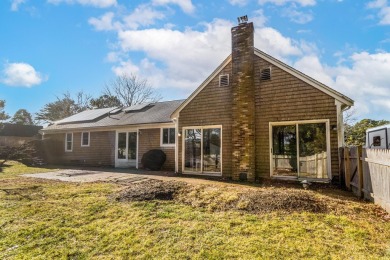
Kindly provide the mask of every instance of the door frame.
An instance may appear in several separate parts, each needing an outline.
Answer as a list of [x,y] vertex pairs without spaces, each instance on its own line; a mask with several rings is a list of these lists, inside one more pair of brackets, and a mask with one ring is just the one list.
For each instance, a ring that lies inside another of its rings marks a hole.
[[[128,129],[116,130],[115,141],[115,167],[118,168],[124,168],[133,167],[133,161],[130,162],[128,159],[128,133],[133,133],[135,132],[137,137],[136,144],[136,151],[135,168],[138,169],[138,161],[139,141],[139,130],[138,128],[136,129]],[[126,158],[124,159],[118,159],[118,137],[119,133],[126,133]]]
[[[185,174],[191,175],[212,176],[222,176],[223,168],[223,129],[222,125],[205,125],[203,126],[190,126],[182,127],[182,173]],[[220,149],[220,162],[221,168],[220,172],[211,172],[203,171],[203,134],[203,129],[211,129],[213,128],[219,128],[221,129],[220,136],[221,140]],[[200,168],[202,171],[198,172],[185,171],[185,130],[189,130],[187,129],[200,129],[201,131],[201,161]]]
[[[269,154],[270,176],[272,178],[279,179],[298,180],[302,180],[307,179],[305,180],[320,181],[329,181],[331,178],[331,156],[330,133],[330,119],[319,119],[317,120],[305,120],[289,121],[269,122]],[[328,178],[315,178],[299,177],[300,170],[299,159],[299,128],[298,124],[310,124],[313,123],[326,123],[326,134],[327,156],[328,160],[327,161],[327,172]],[[285,125],[295,125],[296,127],[297,136],[296,140],[297,144],[297,177],[283,176],[274,176],[273,173],[273,157],[272,159],[273,151],[272,152],[273,144],[273,139],[272,141],[273,136],[272,127],[275,126],[282,126]]]

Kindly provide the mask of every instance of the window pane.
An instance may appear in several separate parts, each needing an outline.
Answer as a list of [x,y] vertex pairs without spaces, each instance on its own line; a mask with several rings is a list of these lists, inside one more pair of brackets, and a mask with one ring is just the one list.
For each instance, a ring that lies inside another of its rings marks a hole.
[[136,159],[136,155],[137,139],[137,133],[135,132],[129,132],[128,135],[128,159],[130,160],[134,160]]
[[204,129],[203,132],[203,171],[208,172],[221,172],[221,157],[220,159],[221,151],[221,129],[219,128],[214,128],[212,129]]
[[71,141],[67,141],[67,148],[66,149],[70,151],[71,149],[72,151],[72,142]]
[[72,140],[73,134],[71,133],[67,133],[66,136],[66,149],[67,151],[71,151],[72,149]]
[[170,128],[169,131],[169,143],[171,144],[175,144],[175,128]]
[[184,164],[185,171],[197,172],[201,172],[201,129],[186,129],[185,132],[185,165]]
[[169,135],[168,130],[170,129],[164,128],[163,131],[163,144],[168,144],[169,142],[168,137],[169,139]]
[[288,176],[297,177],[297,158],[296,135],[296,125],[287,125],[285,126],[272,126],[272,153],[273,175],[276,176]]
[[316,123],[312,124],[298,124],[299,132],[299,160],[300,170],[299,177],[322,178],[328,178],[327,173],[327,154],[326,131],[326,123]]
[[126,133],[118,133],[118,159],[126,159]]
[[89,134],[88,132],[84,132],[83,134],[82,132],[82,145],[89,145]]

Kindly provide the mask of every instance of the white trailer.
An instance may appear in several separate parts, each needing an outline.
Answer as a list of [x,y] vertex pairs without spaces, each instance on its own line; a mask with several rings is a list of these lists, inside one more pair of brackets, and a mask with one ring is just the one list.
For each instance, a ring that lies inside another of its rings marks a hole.
[[385,149],[390,149],[390,124],[386,125],[384,125],[372,128],[367,129],[366,132],[366,148]]

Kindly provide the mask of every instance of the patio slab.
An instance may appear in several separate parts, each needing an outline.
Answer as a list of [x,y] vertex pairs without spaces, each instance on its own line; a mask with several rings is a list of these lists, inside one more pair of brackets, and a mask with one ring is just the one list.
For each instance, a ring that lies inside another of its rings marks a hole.
[[101,170],[93,169],[62,169],[55,171],[51,172],[28,174],[24,174],[21,176],[28,177],[46,179],[63,181],[70,182],[77,182],[81,183],[88,182],[104,181],[109,182],[117,182],[126,181],[127,183],[132,182],[141,182],[150,179],[154,179],[166,181],[171,180],[184,181],[188,183],[197,184],[213,184],[220,183],[218,184],[224,183],[216,180],[209,180],[183,176],[179,176],[172,172],[162,172],[138,170],[131,170],[127,169],[126,171],[118,169],[107,170],[105,169]]

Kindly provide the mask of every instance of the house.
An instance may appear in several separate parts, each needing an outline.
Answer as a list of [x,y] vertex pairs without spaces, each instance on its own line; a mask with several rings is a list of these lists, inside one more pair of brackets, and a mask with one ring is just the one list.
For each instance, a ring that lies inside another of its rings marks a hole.
[[147,150],[157,148],[164,150],[167,155],[165,169],[174,170],[179,173],[195,175],[216,176],[253,181],[261,177],[267,178],[329,180],[339,174],[338,147],[343,146],[343,111],[353,105],[353,100],[330,88],[263,52],[254,48],[254,29],[252,23],[243,22],[232,28],[232,52],[212,74],[185,100],[138,105],[124,109],[108,109],[87,111],[61,121],[42,130],[45,137],[59,140],[59,149],[64,150],[63,154],[57,158],[58,162],[78,162],[96,165],[105,164],[120,167],[142,167],[140,159]]
[[4,147],[7,146],[12,147],[16,147],[26,143],[33,140],[39,140],[41,137],[39,131],[44,127],[33,125],[26,125],[6,123],[2,123],[0,126],[0,147]]

